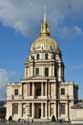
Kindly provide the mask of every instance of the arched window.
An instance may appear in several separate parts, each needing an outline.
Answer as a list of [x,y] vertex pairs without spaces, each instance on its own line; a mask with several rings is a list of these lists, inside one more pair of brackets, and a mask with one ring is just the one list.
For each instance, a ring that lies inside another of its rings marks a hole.
[[65,89],[63,88],[61,88],[61,95],[65,95]]
[[37,54],[37,60],[39,60],[39,54]]
[[49,59],[48,58],[48,54],[46,52],[45,56],[45,60]]

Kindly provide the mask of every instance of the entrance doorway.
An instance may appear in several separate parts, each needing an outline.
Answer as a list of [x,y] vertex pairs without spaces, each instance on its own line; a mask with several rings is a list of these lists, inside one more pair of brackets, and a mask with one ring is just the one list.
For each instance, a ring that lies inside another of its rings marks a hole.
[[41,105],[42,104],[38,103],[36,104],[35,105],[35,118],[37,119],[41,118]]

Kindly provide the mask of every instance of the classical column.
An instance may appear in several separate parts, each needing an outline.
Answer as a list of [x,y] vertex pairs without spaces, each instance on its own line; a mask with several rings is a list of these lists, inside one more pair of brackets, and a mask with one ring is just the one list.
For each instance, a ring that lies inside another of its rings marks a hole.
[[47,118],[47,103],[45,103],[45,118]]
[[34,120],[34,112],[35,108],[34,107],[34,103],[32,103],[32,117]]
[[68,98],[67,105],[66,107],[68,108],[66,108],[67,112],[68,121],[70,121],[70,113],[69,109],[70,111],[69,104],[69,96],[66,98]]
[[60,103],[58,101],[58,119],[60,115]]
[[41,96],[43,96],[43,81],[41,84]]
[[25,66],[25,71],[24,76],[26,79],[27,75],[27,68]]
[[30,104],[28,103],[26,103],[26,117],[29,121],[30,109]]
[[43,103],[41,103],[41,118],[43,118]]
[[54,65],[52,65],[53,69],[52,68],[53,76],[55,75],[54,72],[55,72],[54,69]]
[[18,110],[19,118],[23,117],[22,116],[22,103],[19,103],[18,106]]
[[51,85],[50,87],[50,82],[48,82],[48,97],[49,99],[51,94],[50,93],[51,87],[50,89]]
[[54,108],[54,115],[56,119],[56,102],[53,104],[55,105]]
[[32,83],[32,95],[34,98],[35,94],[35,90],[34,83]]
[[45,84],[45,96],[47,96],[47,81]]
[[61,81],[62,79],[61,80],[62,77],[62,73],[61,69],[62,71],[61,64],[59,63],[58,75],[59,80],[58,78],[58,80]]
[[50,102],[48,102],[48,118],[50,118]]

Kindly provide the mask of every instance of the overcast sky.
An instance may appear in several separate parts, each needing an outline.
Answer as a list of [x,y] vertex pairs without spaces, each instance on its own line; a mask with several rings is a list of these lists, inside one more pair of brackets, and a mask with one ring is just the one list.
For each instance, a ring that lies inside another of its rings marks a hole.
[[40,32],[40,26],[43,18],[43,14],[45,10],[47,14],[47,19],[49,24],[51,35],[57,42],[59,46],[62,51],[63,59],[65,66],[65,80],[68,81],[74,81],[78,83],[79,85],[79,97],[83,99],[83,91],[82,93],[83,87],[83,13],[83,0],[0,0],[0,99],[5,99],[6,95],[6,87],[7,83],[13,81],[19,81],[22,77],[23,79],[24,67],[24,63],[28,55],[32,42],[39,36]]

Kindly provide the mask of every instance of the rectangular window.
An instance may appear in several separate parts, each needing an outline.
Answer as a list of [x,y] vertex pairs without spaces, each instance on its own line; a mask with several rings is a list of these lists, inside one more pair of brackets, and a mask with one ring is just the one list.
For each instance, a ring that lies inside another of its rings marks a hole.
[[37,60],[39,60],[39,54],[37,54]]
[[48,54],[45,54],[45,60],[48,60]]
[[45,96],[45,82],[43,82],[43,96]]
[[14,103],[16,104],[12,104],[12,114],[15,115],[13,114],[18,114],[18,103]]
[[18,89],[15,89],[14,94],[17,95],[18,95]]
[[54,74],[56,78],[57,76],[57,72],[55,67]]
[[65,89],[63,88],[61,88],[61,95],[65,95]]
[[65,103],[61,103],[60,106],[60,115],[63,114],[65,114]]
[[45,68],[45,76],[48,76],[48,68]]
[[36,68],[36,75],[39,75],[39,68]]
[[45,103],[43,103],[43,117],[45,117]]
[[35,96],[41,96],[41,84],[40,83],[36,83],[35,86]]

